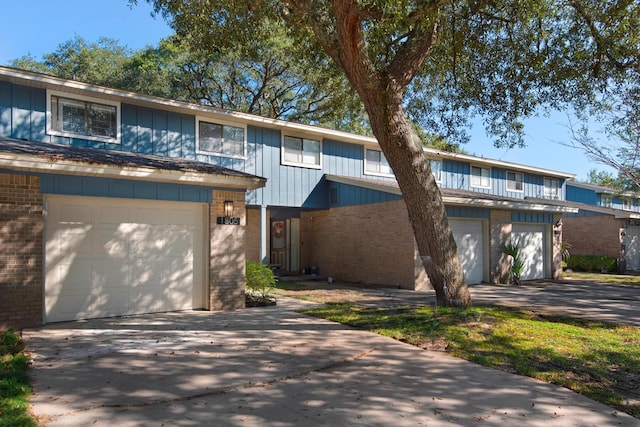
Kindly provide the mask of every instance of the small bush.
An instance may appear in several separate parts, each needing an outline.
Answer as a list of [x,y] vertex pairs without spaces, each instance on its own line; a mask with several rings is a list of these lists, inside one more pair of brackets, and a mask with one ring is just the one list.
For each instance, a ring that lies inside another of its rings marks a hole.
[[617,272],[617,262],[616,258],[611,257],[588,255],[571,255],[567,262],[567,268],[575,271],[592,272],[600,272],[604,271],[611,272]]
[[277,278],[271,269],[265,264],[248,261],[246,263],[246,275],[247,301],[251,301],[250,305],[258,305],[253,303],[255,302],[265,304],[274,302],[274,298],[271,294],[275,289]]

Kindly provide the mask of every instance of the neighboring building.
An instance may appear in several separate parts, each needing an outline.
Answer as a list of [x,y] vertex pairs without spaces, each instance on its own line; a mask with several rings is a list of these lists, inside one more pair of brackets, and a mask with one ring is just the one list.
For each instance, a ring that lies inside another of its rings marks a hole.
[[574,255],[593,255],[617,258],[620,270],[640,270],[640,195],[628,192],[621,193],[605,187],[575,182],[571,181],[567,183],[566,195],[567,205],[579,209],[578,213],[568,213],[563,216],[563,229],[564,241],[571,245],[570,253]]
[[[3,233],[0,258],[5,263],[0,278],[0,324],[32,324],[69,319],[192,308],[218,309],[242,307],[244,259],[269,263],[283,274],[317,273],[344,281],[418,289],[430,288],[417,252],[406,209],[391,171],[374,138],[222,110],[0,67],[0,226],[11,233]],[[500,247],[511,240],[519,245],[526,260],[524,279],[560,277],[561,215],[578,211],[564,205],[566,182],[574,175],[472,156],[426,149],[443,195],[468,283],[505,281],[509,264]],[[233,221],[223,213],[225,201],[233,201]]]

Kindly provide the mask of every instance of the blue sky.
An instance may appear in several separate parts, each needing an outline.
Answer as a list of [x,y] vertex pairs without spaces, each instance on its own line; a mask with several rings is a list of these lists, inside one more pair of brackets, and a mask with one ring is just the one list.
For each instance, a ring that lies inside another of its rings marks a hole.
[[[141,49],[148,45],[154,45],[161,39],[171,34],[171,30],[161,17],[152,17],[149,5],[143,0],[139,0],[138,5],[130,7],[126,0],[19,0],[3,2],[3,23],[0,28],[0,65],[6,65],[13,59],[28,54],[40,59],[43,54],[53,52],[58,45],[78,35],[91,42],[102,36],[112,38],[132,49]],[[468,154],[576,174],[579,180],[585,180],[590,169],[611,170],[590,160],[579,150],[566,147],[558,142],[569,141],[568,119],[564,113],[557,113],[548,118],[536,118],[527,122],[525,127],[527,147],[508,150],[494,148],[490,139],[481,128],[474,128],[472,141],[464,147]]]

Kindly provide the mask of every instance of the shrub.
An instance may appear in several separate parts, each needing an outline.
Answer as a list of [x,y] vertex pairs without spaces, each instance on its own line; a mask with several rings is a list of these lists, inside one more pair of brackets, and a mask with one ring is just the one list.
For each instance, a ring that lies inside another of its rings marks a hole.
[[525,263],[521,256],[520,250],[517,245],[511,243],[502,246],[502,253],[512,257],[510,269],[512,282],[516,285],[520,285],[520,278],[524,270]]
[[617,272],[617,262],[616,258],[610,257],[590,255],[572,255],[567,261],[567,268],[577,271],[590,272],[603,272],[601,271],[613,272]]
[[274,299],[271,294],[275,287],[277,279],[272,270],[265,264],[248,261],[246,263],[246,287],[248,291],[247,294],[254,299],[258,299],[261,303],[272,303]]

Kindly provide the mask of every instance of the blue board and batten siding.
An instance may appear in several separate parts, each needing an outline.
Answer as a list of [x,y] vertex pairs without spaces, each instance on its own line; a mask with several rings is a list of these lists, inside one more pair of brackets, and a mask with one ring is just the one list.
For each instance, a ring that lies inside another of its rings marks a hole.
[[[192,114],[186,114],[159,109],[152,109],[125,103],[121,103],[121,144],[112,144],[50,135],[46,135],[46,90],[21,86],[6,82],[0,82],[0,135],[46,142],[53,142],[197,160],[267,178],[267,187],[247,192],[247,204],[265,206],[302,207],[312,209],[322,209],[328,207],[331,195],[330,184],[323,180],[324,174],[386,181],[394,181],[393,177],[369,175],[364,172],[364,146],[328,139],[322,140],[322,169],[283,165],[281,161],[281,148],[282,134],[280,130],[247,125],[247,149],[246,158],[235,158],[203,154],[196,151],[196,117]],[[506,168],[491,167],[491,187],[487,189],[472,187],[470,183],[471,162],[446,158],[442,162],[442,180],[439,187],[465,190],[514,198],[536,197],[542,199],[544,192],[544,176],[524,173],[524,192],[506,191]],[[369,191],[358,192],[348,189],[340,189],[340,196],[348,203],[387,200],[389,196]],[[560,179],[561,195],[564,191],[564,181]]]

